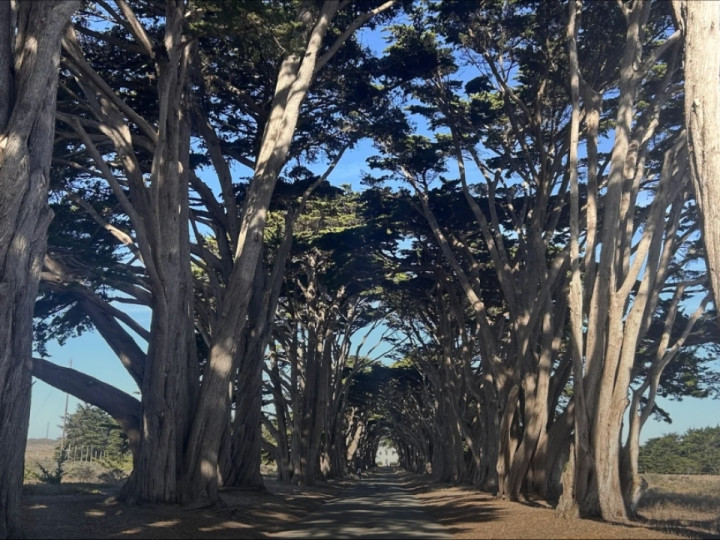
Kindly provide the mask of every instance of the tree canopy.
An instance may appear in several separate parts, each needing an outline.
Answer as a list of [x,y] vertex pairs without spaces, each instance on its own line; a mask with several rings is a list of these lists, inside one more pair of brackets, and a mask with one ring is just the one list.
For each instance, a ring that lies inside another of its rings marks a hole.
[[[129,503],[220,501],[220,486],[263,488],[260,461],[270,455],[282,481],[305,484],[351,474],[357,465],[372,466],[380,440],[392,440],[403,467],[445,482],[464,483],[516,500],[538,496],[558,505],[559,513],[623,521],[634,515],[645,458],[638,441],[649,416],[667,417],[656,397],[717,397],[720,389],[716,360],[720,339],[710,280],[717,262],[709,243],[705,190],[713,164],[698,162],[699,148],[713,138],[690,120],[685,90],[694,40],[691,3],[633,0],[611,5],[570,1],[332,1],[105,0],[49,3],[68,9],[54,48],[57,80],[43,106],[50,112],[40,153],[48,159],[38,199],[55,217],[37,231],[32,265],[40,287],[34,303],[34,358],[30,358],[29,332],[18,391],[28,393],[30,373],[92,405],[82,415],[108,415],[124,430],[134,467],[120,498]],[[51,339],[61,343],[93,330],[107,342],[138,387],[139,397],[45,359]],[[0,108],[0,175],[3,191],[24,160],[6,149],[28,126],[12,124],[19,114]],[[363,144],[373,148],[363,167],[345,165],[346,154]],[[3,48],[21,65],[20,48],[5,25],[0,33]],[[41,24],[13,3],[6,20]],[[132,305],[151,313],[150,325],[133,317]]]

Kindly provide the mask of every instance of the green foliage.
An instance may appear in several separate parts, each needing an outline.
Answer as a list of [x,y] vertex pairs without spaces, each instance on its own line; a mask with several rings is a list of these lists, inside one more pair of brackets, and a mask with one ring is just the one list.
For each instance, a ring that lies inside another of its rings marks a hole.
[[680,474],[697,474],[716,475],[720,474],[720,426],[697,429],[690,429],[683,436],[673,433],[657,438],[650,439],[641,447],[639,457],[639,468],[641,473]]
[[66,447],[90,447],[103,453],[105,464],[108,468],[123,468],[130,458],[129,444],[125,433],[116,421],[106,412],[96,407],[87,404],[78,406],[76,412],[69,416],[66,423]]
[[54,471],[49,470],[39,463],[36,464],[40,470],[40,473],[36,475],[39,480],[44,483],[56,485],[61,483],[62,479],[66,473],[64,466],[65,462],[69,459],[66,448],[62,448],[58,446],[55,451],[54,461],[55,465]]

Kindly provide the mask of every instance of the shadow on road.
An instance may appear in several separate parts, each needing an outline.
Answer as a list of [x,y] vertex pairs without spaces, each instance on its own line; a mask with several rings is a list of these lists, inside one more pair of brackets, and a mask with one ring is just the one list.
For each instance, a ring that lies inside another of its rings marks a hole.
[[419,501],[399,476],[393,473],[374,473],[358,481],[356,485],[344,491],[341,497],[327,502],[320,508],[295,524],[292,530],[275,533],[269,538],[391,538],[395,539],[414,538],[441,539],[451,538],[451,532],[446,528],[435,521],[424,509]]

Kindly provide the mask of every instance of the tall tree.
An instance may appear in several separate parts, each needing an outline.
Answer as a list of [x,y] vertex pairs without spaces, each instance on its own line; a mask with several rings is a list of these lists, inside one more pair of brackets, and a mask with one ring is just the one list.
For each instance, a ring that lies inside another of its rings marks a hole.
[[[421,116],[436,133],[426,138],[416,135],[384,144],[384,151],[395,158],[397,168],[414,189],[434,237],[453,270],[479,326],[481,349],[487,372],[491,373],[499,422],[491,438],[498,441],[496,468],[499,494],[519,499],[526,474],[548,440],[546,430],[552,424],[554,411],[549,410],[552,366],[557,362],[566,313],[564,291],[568,257],[562,243],[566,177],[561,164],[567,151],[564,90],[558,83],[557,14],[553,5],[538,2],[536,11],[517,4],[503,8],[500,3],[479,4],[441,4],[433,23],[459,49],[458,53],[444,45],[420,22],[421,8],[412,24],[396,29],[397,41],[388,51],[387,63],[394,67],[400,57],[410,58],[403,70],[389,69],[388,80],[400,82],[404,91],[420,103],[407,108]],[[430,203],[430,183],[452,166],[457,169],[464,200],[476,231],[464,238],[441,225],[441,219]],[[470,271],[476,262],[463,267],[461,260],[479,240],[492,262],[508,317],[508,343],[489,313],[488,290]],[[457,75],[459,63],[475,76],[464,85]]]
[[[189,237],[186,225],[189,218],[188,187],[190,136],[186,91],[191,49],[185,34],[186,2],[179,0],[166,3],[161,17],[164,27],[159,35],[153,35],[140,21],[142,17],[127,3],[119,0],[117,12],[105,5],[110,20],[126,30],[142,60],[155,74],[152,124],[141,117],[117,94],[121,89],[110,88],[91,65],[74,31],[69,31],[64,40],[67,62],[85,101],[80,103],[92,120],[88,121],[84,114],[63,116],[63,121],[73,129],[130,220],[137,238],[137,252],[146,273],[152,311],[147,354],[139,384],[142,396],[142,435],[131,476],[124,488],[122,497],[131,501],[175,501],[178,493],[177,476],[180,469],[190,418],[197,392],[197,363],[193,330],[193,292],[189,263]],[[109,165],[91,134],[90,129],[101,132],[116,154],[120,165],[118,173]],[[137,146],[133,128],[142,134],[146,144]]]
[[[695,279],[676,270],[684,264],[680,256],[696,229],[687,219],[690,210],[684,132],[675,128],[672,114],[677,102],[677,63],[680,32],[673,27],[667,4],[638,1],[618,6],[625,29],[614,38],[623,43],[617,79],[611,86],[618,95],[611,113],[616,121],[606,175],[599,154],[601,110],[606,98],[593,69],[583,57],[594,54],[590,49],[577,47],[588,37],[578,38],[578,2],[569,3],[568,36],[573,111],[571,168],[571,215],[572,277],[570,293],[573,365],[574,444],[571,459],[574,478],[564,483],[561,512],[600,513],[605,520],[624,521],[631,511],[639,483],[630,465],[622,471],[620,441],[627,398],[640,344],[650,328],[662,298],[674,294],[676,303]],[[586,138],[588,158],[581,163],[576,150],[580,133]],[[581,210],[579,196],[580,170],[587,183],[587,202]],[[659,349],[658,371],[664,358],[669,361],[674,356],[666,341]],[[582,13],[584,28],[600,29],[591,11]],[[697,318],[704,308],[706,299],[689,322]],[[584,117],[585,129],[580,132],[580,114]],[[672,308],[667,323],[672,327]]]
[[346,473],[345,421],[348,388],[354,376],[364,367],[368,360],[360,357],[359,350],[351,354],[351,341],[365,325],[373,329],[372,320],[379,318],[370,305],[378,300],[379,266],[373,261],[365,232],[358,195],[346,192],[311,201],[308,214],[301,217],[296,234],[298,238],[285,279],[269,372],[275,410],[276,425],[269,426],[276,440],[276,449],[281,478],[300,484],[310,483],[320,478],[341,476]]
[[65,430],[66,434],[65,441],[65,447],[77,447],[86,446],[103,452],[109,460],[120,461],[129,455],[129,447],[128,440],[119,424],[107,413],[101,409],[87,404],[79,404],[75,412],[67,416]]
[[50,164],[54,133],[56,98],[62,32],[80,3],[75,1],[3,2],[0,6],[0,232],[0,389],[0,436],[7,455],[0,466],[0,538],[20,537],[20,495],[23,481],[24,455],[29,418],[32,353],[32,316],[46,245],[47,228],[53,216],[48,206]]
[[[124,494],[128,500],[176,500],[179,494],[172,484],[184,474],[184,498],[193,498],[207,491],[213,496],[216,474],[206,475],[194,469],[207,461],[196,453],[198,444],[217,456],[222,435],[232,415],[228,401],[207,389],[209,402],[196,411],[193,405],[200,380],[192,325],[192,293],[189,277],[191,265],[187,229],[178,223],[189,219],[199,243],[192,250],[208,274],[216,296],[198,311],[198,331],[209,351],[203,385],[211,385],[217,371],[218,351],[232,343],[232,363],[226,365],[229,383],[242,367],[238,380],[258,380],[262,331],[243,327],[257,262],[240,270],[235,267],[243,247],[252,246],[248,256],[253,259],[262,242],[262,224],[275,181],[291,155],[290,148],[301,106],[313,80],[344,45],[361,25],[394,5],[392,1],[372,6],[327,2],[319,9],[307,3],[290,9],[251,5],[263,16],[235,18],[252,27],[267,14],[272,25],[286,29],[280,44],[268,59],[266,50],[239,39],[252,54],[264,56],[266,61],[222,66],[231,73],[224,82],[203,73],[197,58],[210,58],[209,48],[194,54],[196,36],[200,47],[209,46],[200,39],[206,29],[199,21],[218,6],[200,2],[187,11],[185,3],[168,3],[164,14],[151,3],[118,1],[113,4],[103,2],[90,9],[76,25],[77,38],[70,32],[66,39],[69,104],[62,119],[79,143],[63,164],[107,182],[117,206],[98,212],[96,204],[75,195],[71,200],[128,248],[137,266],[123,265],[133,283],[111,282],[121,293],[121,298],[150,306],[154,317],[149,331],[127,319],[101,295],[78,287],[75,294],[93,325],[101,331],[142,389],[145,410],[165,405],[149,394],[175,390],[149,371],[170,348],[154,346],[163,342],[166,327],[175,327],[173,344],[186,348],[174,357],[179,369],[160,370],[186,388],[173,411],[177,419],[174,462],[149,469],[166,472],[165,480],[143,484],[144,473],[133,474]],[[236,199],[227,156],[258,171],[239,207]],[[216,169],[221,188],[220,202],[191,167],[209,163]],[[55,287],[83,285],[80,280],[55,260],[48,275]],[[216,103],[201,93],[212,85],[226,98],[231,94],[244,108],[208,106]],[[189,156],[189,129],[194,129],[209,150],[209,160],[197,155]],[[261,74],[239,92],[233,73],[256,65]],[[186,430],[196,412],[195,429],[210,421],[213,437],[196,437],[189,443]],[[219,258],[204,246],[199,229],[205,225],[215,229]],[[148,354],[143,353],[117,321],[123,321],[148,342]],[[205,209],[189,211],[187,187],[191,185]],[[127,233],[106,216],[117,208],[126,215]],[[227,143],[218,133],[235,135],[249,127],[256,134]],[[181,304],[158,319],[173,290]],[[191,100],[184,83],[192,69],[196,93]],[[172,430],[173,421],[165,421],[144,432],[151,439],[155,428]],[[164,275],[163,253],[170,254],[169,264],[178,270]],[[169,137],[158,137],[165,119],[181,130],[167,126]],[[253,234],[242,233],[241,223],[254,223]],[[242,110],[240,123],[227,115],[229,110]],[[183,216],[168,226],[173,208]],[[98,15],[112,25],[92,26]],[[116,62],[130,70],[119,79]],[[208,416],[208,407],[222,407],[224,412]],[[309,153],[318,140],[305,136]],[[240,286],[242,299],[228,296]],[[167,168],[169,182],[162,181],[162,166]],[[226,7],[246,12],[246,7],[233,4]],[[144,417],[146,421],[166,416],[162,413]],[[277,69],[281,69],[280,84],[274,85]],[[57,370],[43,370],[45,376],[57,375]],[[259,399],[247,401],[259,410]],[[81,149],[90,159],[77,159]],[[187,317],[170,317],[170,313],[184,313]],[[176,80],[171,93],[166,83]],[[217,47],[216,35],[207,37]],[[179,283],[171,292],[165,285]],[[141,444],[137,459],[144,460]],[[336,145],[338,136],[326,140]],[[146,78],[148,70],[158,76]],[[212,327],[212,335],[202,332]]]
[[268,118],[254,163],[253,177],[244,201],[242,218],[235,241],[232,271],[223,298],[219,299],[218,314],[219,324],[214,334],[208,360],[208,367],[203,378],[198,409],[194,418],[185,460],[186,477],[184,498],[206,493],[213,499],[217,499],[217,471],[220,442],[224,428],[224,420],[230,412],[230,397],[228,390],[239,349],[240,339],[245,328],[254,276],[261,250],[267,211],[277,180],[287,160],[300,115],[301,107],[316,76],[359,27],[376,15],[392,7],[395,1],[391,0],[351,18],[339,29],[337,37],[329,33],[341,7],[338,1],[325,1],[318,7],[304,3],[296,12],[295,43],[283,60],[279,71]]
[[684,63],[684,95],[685,124],[688,136],[688,143],[690,171],[701,216],[708,270],[717,307],[720,296],[720,215],[718,210],[720,203],[720,127],[717,122],[720,115],[720,86],[717,81],[720,74],[720,6],[717,2],[695,2],[684,0],[674,0],[672,5],[679,25],[684,35],[685,50]]

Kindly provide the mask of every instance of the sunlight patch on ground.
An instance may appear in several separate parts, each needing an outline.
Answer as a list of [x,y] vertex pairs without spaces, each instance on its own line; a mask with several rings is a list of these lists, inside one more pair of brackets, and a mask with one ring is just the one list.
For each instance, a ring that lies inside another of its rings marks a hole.
[[204,532],[212,532],[225,529],[242,529],[253,528],[252,526],[247,524],[236,521],[225,521],[209,527],[202,527],[197,530]]
[[283,512],[269,511],[257,511],[256,514],[260,517],[282,520],[280,519],[286,519],[287,513]]
[[89,510],[85,512],[85,515],[89,517],[102,517],[106,515],[106,512],[101,510]]
[[149,524],[150,527],[171,527],[180,524],[180,519],[171,519],[173,520],[159,521]]

